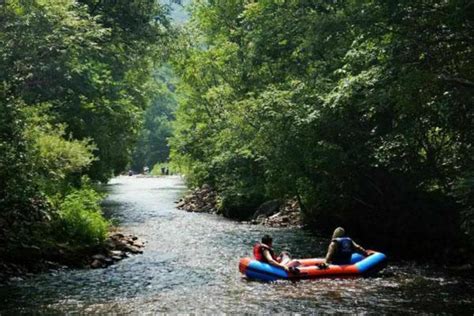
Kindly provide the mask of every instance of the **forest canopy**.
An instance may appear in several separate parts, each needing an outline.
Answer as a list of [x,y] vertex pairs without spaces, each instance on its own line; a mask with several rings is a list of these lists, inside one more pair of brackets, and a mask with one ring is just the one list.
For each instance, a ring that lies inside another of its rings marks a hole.
[[172,62],[181,79],[180,90],[183,96],[179,105],[171,147],[172,160],[181,167],[193,185],[211,184],[221,196],[221,211],[228,216],[245,219],[266,199],[298,197],[308,225],[328,230],[337,225],[346,225],[355,233],[383,246],[407,253],[415,249],[430,254],[434,247],[447,246],[454,240],[463,242],[473,237],[473,131],[474,78],[473,57],[473,18],[472,1],[455,0],[451,1],[194,1],[190,23],[182,30]]
[[69,245],[96,245],[103,241],[109,224],[101,215],[99,204],[103,197],[94,187],[129,169],[140,171],[157,163],[181,170],[191,186],[211,185],[218,193],[220,212],[229,217],[247,220],[264,201],[297,199],[307,226],[322,233],[342,225],[375,248],[411,255],[431,256],[437,248],[474,245],[473,80],[473,1],[462,0],[412,1],[302,1],[222,1],[196,0],[189,4],[189,22],[170,23],[170,8],[188,1],[135,0],[131,1],[71,0],[9,0],[0,2],[0,210],[0,240],[8,240],[0,246],[0,255],[21,256],[22,249],[45,249],[65,239]]

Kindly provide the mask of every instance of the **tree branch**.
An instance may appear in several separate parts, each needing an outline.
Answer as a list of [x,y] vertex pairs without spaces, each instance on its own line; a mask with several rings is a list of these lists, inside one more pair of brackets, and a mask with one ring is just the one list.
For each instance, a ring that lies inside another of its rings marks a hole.
[[458,83],[458,84],[470,87],[474,87],[474,82],[471,81],[463,78],[451,77],[444,75],[439,75],[438,78],[443,81]]

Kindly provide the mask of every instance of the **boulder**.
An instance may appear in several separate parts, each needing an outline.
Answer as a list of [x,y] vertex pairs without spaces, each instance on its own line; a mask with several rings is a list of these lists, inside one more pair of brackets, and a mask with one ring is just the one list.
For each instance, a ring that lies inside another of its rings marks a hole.
[[143,253],[143,251],[137,247],[133,246],[127,246],[126,251],[130,252],[134,254]]
[[114,245],[113,249],[120,250],[126,250],[127,246],[126,242],[124,241],[116,241]]
[[116,233],[112,235],[111,234],[111,238],[116,239],[120,239],[124,238],[124,235],[121,233]]
[[92,259],[97,260],[105,260],[106,258],[106,256],[102,254],[95,254],[97,255],[93,255],[92,258]]
[[103,267],[103,265],[102,261],[96,259],[90,264],[91,268],[95,268],[94,269]]
[[114,264],[113,263],[114,260],[112,258],[108,257],[107,256],[104,260],[104,263],[108,265]]
[[188,195],[178,201],[177,202],[176,208],[184,210],[188,212],[211,213],[215,213],[217,208],[217,193],[208,185],[204,185],[200,188],[196,188]]
[[279,219],[282,215],[283,217],[282,212],[278,212],[269,217],[270,220],[278,220],[278,217]]
[[133,246],[141,248],[144,247],[144,243],[142,241],[138,240],[134,240],[133,245]]
[[109,251],[109,255],[113,257],[115,256],[124,257],[125,257],[125,253],[123,251],[117,250],[111,250],[113,251]]
[[257,210],[254,214],[252,218],[256,219],[261,216],[268,217],[278,212],[281,205],[281,202],[278,200],[270,200],[261,204]]
[[105,247],[108,249],[114,249],[116,246],[116,242],[110,239],[109,239],[105,241]]

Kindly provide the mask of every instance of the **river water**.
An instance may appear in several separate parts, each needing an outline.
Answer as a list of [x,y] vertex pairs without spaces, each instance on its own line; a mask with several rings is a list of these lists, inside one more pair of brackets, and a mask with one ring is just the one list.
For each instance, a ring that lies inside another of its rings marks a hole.
[[315,237],[300,229],[280,229],[242,224],[213,215],[189,213],[177,210],[174,203],[185,191],[183,181],[178,177],[159,178],[118,177],[107,186],[110,195],[105,202],[106,214],[119,222],[124,231],[134,234],[147,241],[144,254],[131,257],[105,269],[52,271],[21,281],[11,282],[8,286],[0,287],[0,315],[22,314],[109,313],[119,314],[170,313],[352,313],[418,314],[423,313],[450,314],[474,314],[474,279],[450,275],[430,267],[404,262],[390,262],[388,267],[376,277],[370,278],[309,280],[293,283],[286,281],[264,283],[245,280],[238,271],[239,257],[250,256],[253,243],[267,232],[274,237],[274,248],[289,251],[296,257],[313,257],[324,255],[328,240]]

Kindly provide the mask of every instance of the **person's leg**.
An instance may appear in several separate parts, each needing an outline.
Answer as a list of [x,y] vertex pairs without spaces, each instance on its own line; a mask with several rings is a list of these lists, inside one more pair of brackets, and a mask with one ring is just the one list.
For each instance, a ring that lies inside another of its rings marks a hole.
[[291,258],[289,253],[285,251],[283,251],[280,255],[280,262],[281,264],[286,265],[291,261]]
[[286,265],[289,267],[296,267],[301,266],[301,262],[296,259],[291,259]]

